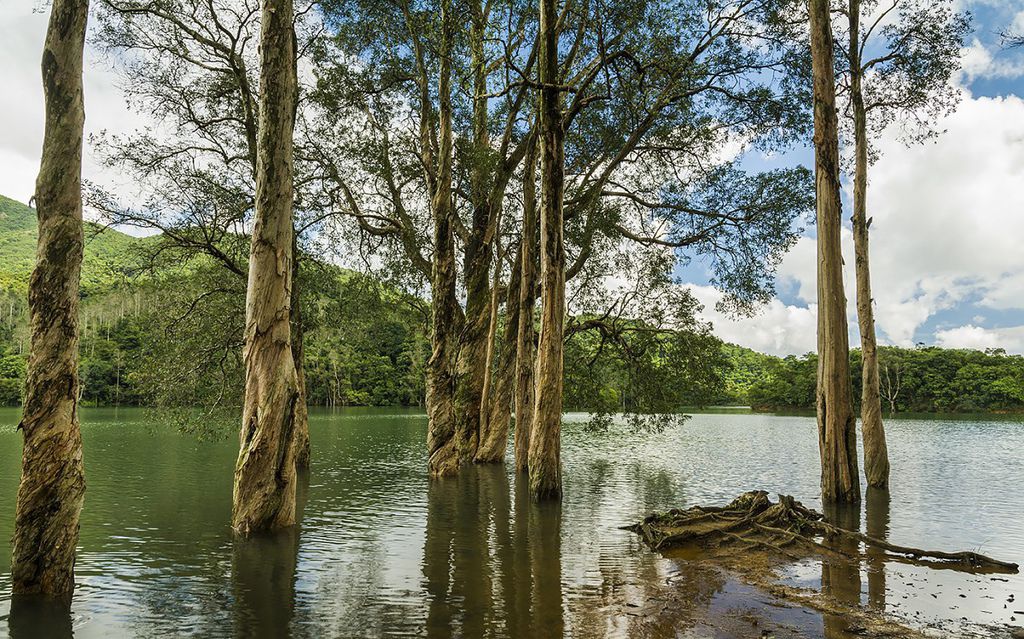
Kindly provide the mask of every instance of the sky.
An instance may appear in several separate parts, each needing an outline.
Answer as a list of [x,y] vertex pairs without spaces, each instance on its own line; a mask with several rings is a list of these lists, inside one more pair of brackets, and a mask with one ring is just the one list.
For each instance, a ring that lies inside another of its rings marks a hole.
[[[871,169],[867,198],[868,215],[872,217],[870,241],[872,279],[878,337],[881,344],[908,346],[920,344],[962,348],[1003,348],[1012,353],[1024,353],[1024,51],[1003,50],[999,34],[1009,29],[1024,33],[1024,0],[960,0],[960,7],[974,14],[974,30],[962,52],[962,73],[954,80],[964,95],[958,110],[939,125],[946,132],[933,142],[909,148],[887,133],[877,141],[882,157]],[[806,231],[777,270],[777,296],[753,318],[734,319],[714,311],[721,294],[708,285],[707,269],[701,264],[691,264],[676,272],[705,306],[704,315],[722,339],[775,355],[802,354],[816,350],[816,250],[814,238]],[[843,249],[852,347],[859,344],[855,310],[853,243],[849,225],[851,184],[844,182]],[[759,164],[799,162],[812,167],[813,153],[803,148],[783,158],[757,158]]]
[[[871,264],[879,341],[907,347],[919,343],[949,347],[998,348],[1024,354],[1024,52],[1001,49],[999,33],[1009,28],[1024,32],[1024,0],[957,0],[974,15],[974,29],[962,53],[963,71],[955,80],[964,97],[957,111],[940,124],[946,133],[926,145],[907,147],[886,133],[877,142],[883,155],[872,168],[867,198],[871,227]],[[43,131],[42,93],[38,62],[48,18],[36,0],[3,0],[0,4],[0,123],[0,194],[26,202],[32,195]],[[775,355],[801,354],[815,350],[816,302],[814,238],[805,234],[787,256],[777,272],[777,296],[753,317],[739,319],[723,316],[714,309],[720,295],[709,283],[705,266],[694,262],[676,273],[704,305],[703,315],[722,339]],[[97,52],[88,49],[85,72],[86,134],[131,131],[146,124],[145,117],[128,109],[116,76]],[[853,287],[852,233],[846,227],[843,237],[852,345],[858,344]],[[116,185],[119,177],[100,166],[87,143],[82,177],[109,185]],[[800,148],[783,157],[755,158],[758,164],[812,163],[810,151]],[[849,217],[849,184],[845,184],[844,220]]]

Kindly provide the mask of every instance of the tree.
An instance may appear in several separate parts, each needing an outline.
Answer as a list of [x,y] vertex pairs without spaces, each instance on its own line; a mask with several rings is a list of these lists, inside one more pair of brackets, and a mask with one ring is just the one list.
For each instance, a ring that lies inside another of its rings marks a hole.
[[[771,149],[803,133],[804,90],[783,73],[792,59],[788,26],[778,18],[781,1],[700,3],[689,0],[638,1],[620,5],[572,5],[559,22],[559,47],[565,51],[555,78],[564,94],[566,164],[564,230],[567,283],[588,305],[571,311],[599,315],[618,301],[590,294],[631,252],[699,254],[713,266],[717,282],[740,308],[770,297],[771,271],[795,237],[793,220],[808,205],[809,175],[801,169],[747,175],[732,155],[720,160],[726,147]],[[351,122],[344,132],[331,127],[318,156],[336,208],[348,210],[358,225],[358,245],[392,270],[430,279],[439,254],[444,256],[430,202],[435,191],[438,101],[449,94],[434,90],[440,57],[438,5],[422,0],[391,3],[368,0],[358,3],[324,3],[328,32],[316,66],[320,79],[316,99],[324,123]],[[495,441],[505,421],[475,418],[482,397],[492,301],[505,299],[505,318],[517,302],[491,290],[494,244],[499,235],[522,249],[525,218],[497,212],[525,210],[526,153],[536,143],[537,115],[532,97],[539,85],[536,11],[528,4],[498,2],[482,13],[470,5],[466,31],[457,31],[452,55],[454,148],[451,228],[462,259],[452,270],[467,302],[452,309],[456,334],[451,351],[456,360],[454,383],[435,387],[452,393],[464,450],[469,452],[481,437]],[[520,316],[532,305],[536,287],[520,286]],[[456,429],[432,425],[431,451]],[[492,349],[496,371],[506,351],[505,345]],[[451,298],[431,286],[432,305]],[[481,433],[485,421],[496,433]]]
[[[118,66],[132,107],[145,111],[159,123],[124,136],[99,136],[95,142],[107,165],[129,173],[145,186],[145,199],[137,207],[122,207],[114,196],[94,188],[89,200],[112,225],[133,226],[160,233],[160,241],[146,248],[151,270],[170,259],[180,260],[203,256],[220,266],[234,282],[199,291],[190,312],[201,313],[228,296],[243,308],[250,242],[247,226],[251,221],[257,167],[258,85],[251,70],[257,59],[253,44],[259,24],[257,4],[248,0],[207,1],[203,0],[102,0],[95,40],[100,47],[123,56]],[[292,321],[296,339],[294,352],[301,396],[296,431],[299,467],[308,466],[309,451],[305,393],[300,292],[303,236],[321,225],[320,214],[303,210],[299,203],[315,199],[304,167],[300,165],[296,202],[297,220],[293,234]],[[221,340],[223,354],[237,347],[237,340]],[[304,46],[312,36],[301,30]],[[301,14],[295,21],[304,28]]]
[[814,101],[814,135],[817,212],[817,234],[818,364],[816,397],[821,463],[821,487],[823,502],[857,502],[861,498],[857,462],[856,435],[849,367],[849,349],[840,237],[841,227],[838,126],[834,72],[833,39],[828,0],[810,0],[810,36]]
[[242,418],[241,443],[234,480],[232,527],[241,534],[290,526],[295,523],[296,494],[295,439],[297,404],[301,401],[299,381],[292,352],[290,317],[292,276],[293,190],[293,139],[297,94],[296,44],[291,0],[264,0],[260,34],[260,74],[259,121],[257,141],[255,218],[252,234],[247,287],[245,348],[246,384]]
[[[850,0],[847,10],[848,28],[844,53],[847,61],[843,82],[848,93],[854,152],[853,214],[852,219],[855,254],[857,306],[863,364],[861,410],[866,475],[869,486],[883,488],[888,486],[889,465],[881,407],[879,366],[871,291],[867,205],[866,201],[869,161],[875,154],[869,144],[869,132],[877,135],[888,125],[898,120],[907,139],[918,141],[935,135],[934,121],[955,109],[960,92],[948,81],[960,65],[960,49],[970,24],[968,18],[952,10],[950,1],[896,0],[881,6],[874,0]],[[861,30],[861,17],[865,12],[871,20],[866,30]]]
[[456,295],[455,246],[454,230],[455,220],[452,198],[453,149],[451,84],[455,21],[451,0],[443,0],[441,11],[441,30],[438,92],[440,105],[437,116],[437,159],[432,157],[431,129],[432,125],[430,95],[421,53],[417,53],[417,66],[424,75],[420,78],[421,141],[428,174],[427,179],[431,194],[430,204],[434,229],[434,255],[431,262],[432,290],[432,354],[428,364],[427,401],[428,417],[428,465],[432,476],[452,475],[461,464],[472,459],[478,433],[467,429],[467,422],[457,417],[455,400],[458,350],[457,338],[462,319]]
[[534,319],[539,233],[537,216],[536,183],[537,146],[531,145],[527,154],[523,179],[523,218],[520,242],[520,253],[519,270],[514,276],[520,279],[515,355],[516,380],[515,385],[515,465],[518,473],[528,472],[528,455],[535,403],[535,352],[536,348]]
[[42,73],[45,104],[45,126],[40,170],[35,193],[38,221],[37,258],[29,286],[31,337],[24,409],[19,427],[24,435],[21,479],[17,497],[12,565],[12,589],[15,594],[37,594],[49,596],[70,596],[74,588],[74,566],[85,487],[82,445],[78,414],[79,283],[83,253],[83,233],[81,177],[84,113],[82,73],[85,32],[89,8],[87,0],[54,0],[42,56]]
[[539,116],[541,199],[539,208],[541,317],[536,359],[535,402],[528,452],[530,491],[538,499],[561,498],[560,432],[563,396],[563,338],[565,323],[565,297],[566,261],[563,234],[563,202],[565,165],[563,112],[559,75],[558,34],[556,0],[540,0],[539,38],[540,43],[539,66],[540,95]]

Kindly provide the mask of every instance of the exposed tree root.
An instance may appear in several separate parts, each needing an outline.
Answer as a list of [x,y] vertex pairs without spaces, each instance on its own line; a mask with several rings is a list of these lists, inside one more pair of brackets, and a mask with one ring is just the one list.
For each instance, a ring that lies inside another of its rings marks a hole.
[[692,545],[711,550],[736,544],[766,551],[792,559],[800,559],[812,554],[848,558],[857,558],[840,548],[843,544],[823,544],[819,539],[830,541],[843,539],[916,560],[931,560],[929,564],[973,572],[996,573],[1018,573],[1018,564],[998,560],[973,552],[945,552],[895,545],[859,532],[842,528],[826,521],[821,513],[805,507],[791,496],[779,495],[778,503],[772,503],[765,491],[751,491],[742,494],[725,507],[695,507],[652,514],[639,523],[627,528],[640,535],[648,545],[657,550],[675,546]]

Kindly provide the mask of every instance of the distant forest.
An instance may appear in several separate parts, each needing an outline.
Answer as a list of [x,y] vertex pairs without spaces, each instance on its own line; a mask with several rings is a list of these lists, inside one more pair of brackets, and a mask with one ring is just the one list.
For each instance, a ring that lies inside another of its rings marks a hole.
[[[82,288],[81,376],[83,401],[88,405],[207,406],[235,407],[241,403],[244,370],[241,360],[244,282],[226,278],[221,267],[196,256],[184,261],[161,249],[159,237],[137,238],[89,224]],[[624,318],[615,334],[583,330],[589,318],[571,318],[567,326],[565,410],[603,413],[668,411],[685,406],[748,405],[761,410],[814,408],[816,355],[780,358],[722,342],[703,325],[670,334],[650,332]],[[317,293],[301,296],[309,404],[323,406],[423,406],[425,393],[424,367],[430,355],[428,303],[368,276],[310,260],[317,268],[305,268],[300,289]],[[880,351],[881,396],[886,412],[1024,411],[1024,358],[996,351],[882,347]],[[26,293],[35,244],[35,217],[33,209],[0,195],[0,405],[13,406],[21,402],[28,349]],[[854,388],[860,388],[860,353],[850,352]]]

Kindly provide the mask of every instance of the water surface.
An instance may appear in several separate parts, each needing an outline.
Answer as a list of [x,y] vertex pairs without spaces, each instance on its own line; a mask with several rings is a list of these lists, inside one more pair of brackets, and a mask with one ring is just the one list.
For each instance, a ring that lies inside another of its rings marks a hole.
[[[819,509],[816,429],[813,417],[737,413],[698,414],[683,426],[661,434],[589,433],[569,415],[563,441],[565,497],[561,505],[531,503],[509,467],[474,468],[456,478],[429,482],[425,472],[425,416],[410,410],[311,412],[313,467],[300,495],[304,508],[300,527],[283,535],[238,542],[230,533],[231,483],[237,441],[201,441],[156,423],[142,410],[91,409],[82,411],[88,489],[82,519],[76,590],[70,616],[11,607],[9,560],[20,456],[16,411],[0,409],[0,636],[152,637],[167,636],[391,636],[756,637],[769,624],[780,636],[845,637],[847,628],[840,621],[786,608],[709,567],[651,553],[621,527],[656,509],[727,501],[740,492],[756,488],[791,494]],[[1006,419],[912,419],[887,422],[894,484],[889,498],[866,500],[866,512],[848,512],[849,522],[898,544],[955,550],[966,548],[1024,564],[1024,497],[1024,424]],[[818,587],[823,579],[835,595],[881,609],[917,625],[957,622],[963,633],[984,625],[1024,624],[1024,580],[1018,575],[996,579],[876,561],[831,575],[814,561],[793,567],[785,577],[794,583]],[[652,604],[668,602],[651,617]]]

